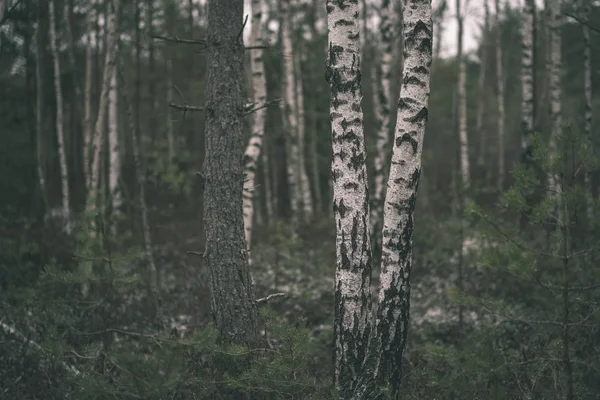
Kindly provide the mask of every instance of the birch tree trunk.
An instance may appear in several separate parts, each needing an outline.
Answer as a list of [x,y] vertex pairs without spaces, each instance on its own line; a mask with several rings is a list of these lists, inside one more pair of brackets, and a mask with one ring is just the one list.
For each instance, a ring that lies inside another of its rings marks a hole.
[[250,275],[244,232],[242,200],[243,196],[244,167],[242,162],[244,149],[242,126],[244,107],[242,96],[242,84],[244,77],[244,46],[240,38],[243,27],[243,0],[231,0],[225,3],[218,0],[208,0],[208,25],[206,42],[208,62],[205,114],[206,121],[204,175],[204,196],[203,209],[206,242],[204,259],[210,271],[211,301],[213,318],[222,342],[253,347],[258,344],[258,317],[252,281]]
[[522,127],[522,144],[523,162],[527,165],[531,164],[532,160],[532,139],[534,132],[535,98],[535,76],[534,65],[535,37],[535,20],[536,8],[534,0],[525,0],[523,12],[522,37],[521,79],[522,93],[522,103],[521,107],[522,111],[521,123]]
[[465,11],[461,6],[461,0],[456,0],[456,14],[458,29],[458,37],[457,35],[458,47],[457,57],[458,65],[458,123],[460,154],[460,165],[462,182],[462,189],[465,190],[470,187],[470,176],[469,153],[467,127],[467,110],[466,87],[466,67],[465,58],[463,52],[464,24],[464,19]]
[[282,66],[282,88],[284,100],[281,104],[283,117],[284,119],[283,123],[286,136],[286,145],[287,179],[292,217],[292,224],[295,231],[298,226],[301,209],[302,196],[300,180],[300,172],[298,168],[300,155],[299,150],[298,126],[296,115],[295,86],[293,52],[291,25],[291,0],[283,0],[280,4],[281,10]]
[[505,168],[504,133],[505,128],[504,83],[503,61],[502,48],[502,30],[501,15],[502,11],[500,5],[500,0],[495,0],[496,49],[495,47],[496,54],[497,90],[498,115],[497,113],[498,167],[498,175],[497,188],[500,193],[503,190],[505,177]]
[[[243,205],[246,246],[248,250],[248,262],[251,263],[251,243],[253,222],[256,179],[256,173],[259,159],[263,145],[264,132],[267,109],[262,108],[255,111],[254,116],[250,140],[246,148],[244,155],[244,173],[245,177],[244,182]],[[261,104],[266,101],[267,95],[266,80],[262,49],[255,49],[250,54],[251,81],[253,88],[253,100],[255,104]],[[265,0],[252,0],[252,27],[250,39],[251,45],[256,46],[261,46],[264,44],[263,35],[263,28],[262,11]],[[265,173],[265,181],[269,180]],[[267,204],[269,194],[267,194]]]
[[[584,94],[585,100],[584,123],[584,136],[590,145],[594,142],[592,136],[593,116],[592,110],[593,104],[592,68],[591,55],[591,44],[590,29],[588,25],[582,24],[584,43],[584,57],[583,61],[584,75]],[[584,176],[588,199],[587,202],[586,211],[588,219],[592,222],[594,216],[593,213],[593,196],[590,173],[587,169]],[[582,1],[582,20],[588,22],[591,14],[591,7],[589,1]]]
[[120,7],[120,0],[114,0],[108,3],[110,10],[108,17],[108,33],[107,48],[105,58],[101,93],[99,103],[98,116],[94,128],[92,168],[91,169],[89,189],[86,204],[86,210],[92,217],[96,210],[98,197],[98,184],[100,172],[100,165],[102,157],[103,145],[103,134],[106,116],[111,79],[114,73],[114,69],[116,60],[117,40],[117,18]]
[[121,167],[120,145],[119,141],[118,118],[118,96],[117,73],[117,69],[113,68],[111,79],[109,97],[108,124],[109,169],[109,187],[110,201],[113,219],[119,215],[122,202],[122,195],[119,186]]
[[37,8],[36,35],[36,65],[35,69],[36,77],[36,145],[37,167],[37,171],[41,194],[46,208],[46,212],[49,212],[49,207],[46,188],[45,161],[43,154],[43,150],[45,144],[43,132],[44,108],[43,100],[44,96],[44,87],[42,79],[43,51],[42,44],[43,30],[42,32],[41,3],[38,2]]
[[69,178],[64,137],[63,105],[60,60],[60,55],[58,50],[56,29],[55,0],[50,0],[48,4],[49,10],[49,27],[50,44],[53,61],[54,73],[54,81],[56,101],[56,132],[58,140],[58,149],[60,166],[62,217],[65,224],[65,229],[68,234],[71,234],[70,208]]
[[389,150],[389,141],[392,128],[391,108],[392,68],[393,51],[396,37],[395,30],[397,23],[396,13],[394,8],[395,2],[388,0],[383,0],[380,7],[380,27],[381,31],[380,44],[380,49],[381,60],[379,64],[381,73],[380,85],[376,85],[377,89],[376,117],[379,128],[376,139],[376,153],[374,163],[374,194],[371,204],[371,229],[373,240],[372,244],[375,248],[380,249],[383,206],[385,191],[384,181],[386,174],[386,167]]
[[484,128],[485,103],[484,99],[488,54],[489,41],[488,43],[489,31],[489,4],[488,0],[484,0],[484,22],[481,46],[481,57],[480,70],[478,84],[479,101],[477,105],[476,127],[476,131],[479,136],[480,143],[480,147],[477,164],[482,172],[485,165],[485,161],[487,154],[487,147],[486,145],[487,133]]
[[333,151],[332,162],[333,209],[336,227],[335,319],[334,324],[334,378],[342,398],[351,398],[361,374],[361,366],[365,357],[370,331],[369,314],[371,301],[370,297],[371,263],[369,229],[369,212],[365,145],[363,128],[362,93],[360,74],[361,61],[360,57],[358,11],[357,2],[352,0],[327,0],[329,51],[326,69],[326,77],[329,83],[331,92],[330,114],[332,130]]
[[382,260],[377,315],[375,330],[376,334],[375,347],[372,351],[375,358],[375,369],[380,380],[391,382],[394,395],[398,396],[401,377],[401,366],[406,344],[410,312],[410,275],[412,267],[412,243],[414,224],[414,211],[421,170],[422,151],[425,129],[428,117],[428,104],[430,89],[430,72],[432,61],[432,35],[431,2],[420,0],[405,0],[403,23],[404,39],[404,76],[398,106],[393,151],[384,209]]
[[311,219],[313,215],[313,204],[308,176],[306,169],[305,156],[305,125],[304,100],[301,65],[302,50],[300,45],[294,57],[294,74],[296,94],[297,117],[298,123],[298,145],[299,159],[298,166],[302,200],[303,214],[305,222]]
[[93,127],[92,104],[92,98],[93,64],[92,39],[94,32],[94,11],[96,0],[92,0],[89,5],[87,19],[88,19],[87,32],[86,56],[85,61],[84,118],[84,140],[82,152],[83,152],[83,160],[84,176],[87,189],[89,190],[89,184],[91,171],[90,168],[90,148],[92,137]]

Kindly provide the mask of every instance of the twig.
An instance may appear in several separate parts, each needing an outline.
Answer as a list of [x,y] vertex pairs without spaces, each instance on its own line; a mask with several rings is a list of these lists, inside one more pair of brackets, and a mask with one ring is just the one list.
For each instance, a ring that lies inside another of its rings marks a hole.
[[174,37],[167,37],[159,35],[152,35],[151,38],[153,39],[157,39],[175,43],[182,44],[190,44],[201,45],[206,46],[206,41],[202,39],[197,40],[193,39],[183,39],[176,36]]
[[267,101],[258,106],[252,108],[250,108],[256,104],[252,103],[249,108],[247,105],[244,115],[246,115],[250,114],[274,104],[278,103],[282,100],[280,97],[279,99],[271,100],[272,101]]
[[22,1],[23,0],[17,0],[5,13],[3,17],[0,21],[0,26],[2,25],[8,20],[9,16],[16,8]]
[[247,23],[249,14],[248,16],[247,14],[246,17],[244,21],[241,29],[236,38],[236,42],[239,41],[240,38]]
[[195,251],[186,251],[187,254],[193,255],[201,257],[204,257],[204,253]]
[[274,298],[278,297],[282,297],[288,295],[285,293],[280,293],[282,292],[278,293],[271,294],[263,298],[257,299],[256,302],[258,304],[265,303]]
[[169,107],[186,112],[189,111],[204,111],[204,107],[197,106],[183,105],[178,104],[174,103],[169,103]]
[[600,33],[600,29],[590,25],[588,22],[581,19],[575,15],[574,14],[566,13],[565,14],[565,15],[572,18],[576,21],[585,26],[591,30],[597,33]]

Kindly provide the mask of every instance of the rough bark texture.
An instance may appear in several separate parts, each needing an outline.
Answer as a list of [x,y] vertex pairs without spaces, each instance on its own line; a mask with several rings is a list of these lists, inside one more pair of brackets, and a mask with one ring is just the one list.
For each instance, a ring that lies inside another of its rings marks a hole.
[[119,214],[122,203],[122,198],[119,186],[121,167],[121,162],[119,136],[118,123],[118,90],[116,68],[113,68],[109,98],[108,123],[109,168],[109,191],[113,218]]
[[383,0],[379,10],[381,35],[380,40],[380,50],[381,60],[379,64],[381,75],[380,83],[377,87],[376,117],[379,128],[376,140],[376,152],[374,162],[374,195],[371,201],[371,229],[373,240],[373,246],[380,247],[383,209],[383,204],[385,193],[384,181],[386,176],[386,168],[389,152],[389,144],[392,127],[391,109],[392,65],[391,65],[396,37],[395,30],[397,23],[396,13],[394,8],[395,2],[388,0]]
[[56,131],[58,142],[58,148],[61,182],[61,195],[62,217],[64,220],[67,233],[71,232],[70,215],[70,201],[69,180],[64,135],[64,109],[62,93],[61,71],[60,66],[60,55],[58,49],[56,29],[55,0],[50,0],[48,4],[49,10],[49,28],[50,44],[53,62],[54,72],[54,87],[56,102]]
[[523,12],[522,35],[521,81],[522,91],[522,114],[521,118],[522,132],[522,144],[523,160],[526,165],[531,163],[532,159],[532,137],[534,133],[535,97],[535,83],[534,60],[535,43],[534,39],[535,25],[535,0],[525,0]]
[[96,121],[94,132],[93,151],[92,167],[90,176],[89,189],[86,204],[86,211],[91,214],[95,213],[98,194],[98,184],[100,172],[100,165],[102,157],[103,143],[103,134],[107,108],[108,94],[116,60],[117,38],[117,18],[120,7],[120,0],[113,0],[109,5],[110,10],[108,20],[108,36],[103,75],[101,95],[99,105],[98,117]]
[[489,32],[489,5],[488,0],[484,0],[484,19],[483,32],[481,46],[481,59],[478,86],[479,100],[477,104],[476,127],[476,131],[479,136],[479,142],[480,146],[477,163],[480,168],[484,167],[487,154],[487,148],[486,144],[487,134],[484,128],[485,99],[485,87],[487,67],[488,52],[489,44],[488,40]]
[[463,52],[464,24],[464,19],[465,11],[461,5],[461,0],[456,0],[456,14],[458,29],[457,39],[458,43],[457,59],[458,65],[458,85],[457,89],[458,99],[458,128],[459,138],[460,160],[460,167],[462,182],[462,188],[467,189],[470,185],[470,176],[469,153],[467,126],[467,110],[466,87],[466,64]]
[[335,317],[334,328],[334,370],[335,382],[343,398],[350,398],[360,376],[367,349],[370,330],[369,325],[371,265],[369,226],[369,212],[365,145],[363,127],[363,112],[361,106],[362,93],[360,71],[358,8],[356,0],[327,0],[327,7],[329,34],[329,51],[326,69],[326,75],[331,91],[330,116],[332,129],[333,155],[332,160],[333,206],[336,228]]
[[504,83],[503,61],[502,48],[502,32],[500,0],[495,0],[496,24],[496,58],[497,105],[498,109],[497,118],[497,131],[498,161],[498,174],[497,187],[498,191],[502,191],[504,186],[505,172],[505,168],[504,133],[505,128]]
[[208,64],[205,113],[206,123],[204,175],[204,221],[206,242],[205,251],[205,262],[210,271],[211,302],[213,318],[222,342],[239,344],[251,347],[256,345],[258,337],[257,307],[255,302],[253,286],[250,276],[244,232],[242,203],[244,171],[242,162],[244,147],[242,130],[244,107],[242,96],[244,46],[241,40],[243,9],[243,0],[230,0],[225,4],[218,0],[210,0],[208,8],[208,35],[206,40]]
[[384,209],[382,260],[376,325],[375,329],[376,337],[373,355],[376,360],[375,368],[381,381],[391,382],[394,393],[398,394],[401,375],[401,365],[406,344],[409,321],[410,299],[410,274],[412,267],[412,243],[414,224],[414,214],[417,192],[421,171],[422,148],[426,124],[428,117],[428,104],[430,89],[430,72],[432,60],[432,25],[430,0],[410,0],[405,2],[403,22],[404,32],[404,76],[398,106],[392,157]]
[[[254,113],[250,140],[244,154],[244,171],[245,175],[244,184],[243,203],[245,236],[247,248],[249,253],[249,262],[251,262],[250,252],[254,210],[254,203],[256,180],[257,167],[263,144],[264,131],[267,109],[263,107]],[[251,81],[253,88],[253,100],[255,104],[263,104],[266,100],[267,94],[265,70],[263,60],[263,49],[252,50],[250,55]],[[263,37],[263,25],[262,16],[263,0],[252,0],[252,27],[250,39],[252,46],[261,46],[264,44]]]
[[[592,134],[593,118],[592,109],[593,105],[592,100],[593,97],[591,51],[591,44],[590,29],[587,25],[582,24],[584,43],[584,56],[583,60],[584,76],[584,94],[585,100],[584,123],[584,137],[591,146],[592,140]],[[587,216],[591,222],[593,219],[593,196],[591,184],[591,175],[587,170],[584,176],[588,199],[586,210]],[[582,20],[588,22],[591,12],[590,1],[582,1]]]

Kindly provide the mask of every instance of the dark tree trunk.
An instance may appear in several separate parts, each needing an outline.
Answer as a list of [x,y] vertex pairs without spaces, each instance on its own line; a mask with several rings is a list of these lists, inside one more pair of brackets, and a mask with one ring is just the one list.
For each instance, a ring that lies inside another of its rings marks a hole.
[[257,311],[252,282],[250,276],[244,233],[242,204],[243,184],[244,177],[242,159],[244,150],[243,135],[243,102],[242,93],[244,50],[242,35],[243,0],[231,0],[225,3],[217,0],[209,0],[207,45],[208,55],[208,75],[205,93],[206,153],[204,164],[204,221],[206,240],[205,260],[211,275],[212,308],[213,318],[222,342],[254,347],[258,337]]

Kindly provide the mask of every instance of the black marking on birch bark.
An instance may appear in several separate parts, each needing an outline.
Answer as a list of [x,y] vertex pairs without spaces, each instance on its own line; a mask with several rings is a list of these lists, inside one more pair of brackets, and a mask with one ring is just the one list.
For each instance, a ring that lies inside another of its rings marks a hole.
[[420,79],[419,78],[418,76],[410,74],[406,74],[403,81],[403,85],[416,85],[422,87],[426,87],[426,83]]
[[404,133],[401,137],[397,138],[396,139],[396,146],[399,147],[405,142],[408,142],[411,146],[413,151],[413,155],[417,153],[418,145],[418,144],[417,140],[413,138],[410,134],[406,133]]
[[349,209],[349,208],[345,206],[344,201],[342,198],[337,204],[335,202],[334,205],[334,212],[338,212],[340,216],[341,220],[342,219],[345,217],[346,213]]
[[355,126],[362,127],[362,118],[358,117],[356,117],[356,118],[350,121],[347,121],[345,118],[341,121],[340,126],[341,124],[343,130],[347,130],[347,128],[351,126]]
[[350,159],[349,167],[355,169],[353,170],[358,171],[362,169],[362,168],[365,164],[365,159],[364,152],[361,152],[352,156]]
[[422,107],[420,111],[416,114],[413,116],[406,119],[408,121],[412,123],[423,123],[427,121],[428,117],[428,108],[426,107]]
[[344,189],[349,190],[358,190],[359,186],[359,184],[354,182],[352,182],[344,184]]

